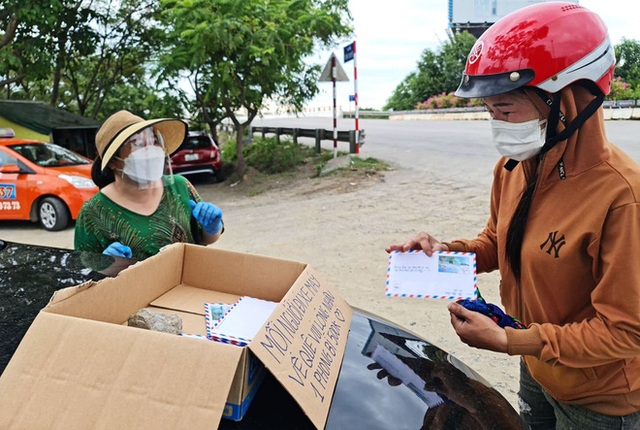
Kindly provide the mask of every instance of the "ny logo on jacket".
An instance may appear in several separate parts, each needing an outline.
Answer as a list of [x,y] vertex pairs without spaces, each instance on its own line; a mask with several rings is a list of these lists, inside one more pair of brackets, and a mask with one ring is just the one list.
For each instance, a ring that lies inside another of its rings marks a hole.
[[550,232],[545,242],[540,245],[540,249],[544,249],[548,245],[546,252],[551,255],[552,251],[554,252],[554,258],[559,258],[559,254],[560,250],[566,243],[565,237],[563,233],[558,239],[558,231]]

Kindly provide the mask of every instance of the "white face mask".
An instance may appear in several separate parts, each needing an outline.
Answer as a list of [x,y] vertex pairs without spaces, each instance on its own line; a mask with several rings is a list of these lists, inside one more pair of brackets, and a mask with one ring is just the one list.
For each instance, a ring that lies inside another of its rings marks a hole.
[[523,161],[533,157],[539,153],[546,140],[546,120],[542,120],[534,119],[534,120],[518,123],[513,123],[497,120],[491,120],[491,125],[494,143],[499,153],[505,157],[519,161]]
[[151,182],[161,179],[164,172],[165,160],[165,152],[160,146],[147,146],[134,151],[128,156],[124,160],[123,174],[125,174],[137,183],[144,185]]

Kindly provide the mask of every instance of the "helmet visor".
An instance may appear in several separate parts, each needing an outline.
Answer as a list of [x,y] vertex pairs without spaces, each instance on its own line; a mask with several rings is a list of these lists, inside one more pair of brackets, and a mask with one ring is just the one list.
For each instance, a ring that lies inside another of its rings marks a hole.
[[461,82],[458,88],[455,92],[455,95],[462,98],[481,98],[506,93],[524,86],[533,80],[534,76],[534,71],[530,69],[521,70],[498,74],[482,75],[471,75],[463,74]]

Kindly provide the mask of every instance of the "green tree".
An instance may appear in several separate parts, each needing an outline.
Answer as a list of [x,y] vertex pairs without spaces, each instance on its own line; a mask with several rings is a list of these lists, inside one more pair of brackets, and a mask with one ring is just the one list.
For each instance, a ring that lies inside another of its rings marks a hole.
[[623,38],[620,44],[615,46],[615,51],[617,62],[617,66],[614,73],[618,78],[636,88],[640,83],[640,42]]
[[20,84],[25,77],[43,78],[49,75],[51,63],[50,56],[50,41],[48,37],[55,25],[54,17],[62,5],[61,0],[33,0],[28,2],[27,8],[22,0],[3,0],[0,4],[0,20],[3,31],[0,35],[0,89],[4,89],[10,96],[13,87]]
[[[153,112],[150,106],[144,106],[144,101],[150,101],[150,86],[162,86],[162,83],[154,82],[150,74],[151,69],[157,61],[157,54],[161,48],[163,30],[156,19],[158,12],[158,3],[154,0],[92,0],[92,13],[90,24],[93,30],[91,46],[83,47],[84,49],[71,51],[75,55],[66,55],[64,69],[62,75],[60,103],[81,115],[101,119],[113,113],[113,107],[130,110],[142,114],[157,116],[159,112]],[[164,93],[159,91],[158,96]]]
[[455,90],[459,84],[468,54],[475,42],[475,38],[467,32],[453,34],[437,51],[424,50],[417,65],[417,72],[412,73],[397,87],[383,109],[405,110],[413,109],[420,103],[437,94],[448,93]]
[[397,86],[384,107],[384,109],[392,109],[397,111],[412,110],[414,109],[416,104],[412,89],[414,85],[413,82],[416,78],[416,73],[412,72]]
[[19,61],[15,56],[11,48],[11,46],[15,39],[18,25],[18,17],[13,13],[3,9],[0,9],[0,22],[5,24],[4,32],[0,38],[0,67],[0,89],[22,77],[18,74],[11,76],[11,64],[15,65]]
[[164,75],[187,77],[195,94],[195,108],[213,131],[218,123],[227,116],[235,125],[237,153],[236,173],[240,181],[245,170],[243,154],[244,131],[268,100],[279,102],[295,112],[301,110],[303,104],[317,93],[318,65],[310,65],[304,61],[315,49],[331,45],[351,33],[348,0],[217,0],[162,0],[163,16],[172,27],[168,40],[173,42],[162,59]]
[[442,91],[447,92],[455,90],[459,86],[465,66],[468,55],[476,41],[475,37],[465,31],[455,34],[450,43],[444,44],[440,52],[440,77],[443,88]]
[[124,82],[119,83],[110,87],[101,104],[101,108],[96,114],[96,119],[103,120],[118,110],[125,109],[144,118],[181,118],[185,117],[184,106],[189,104],[183,92],[167,87],[158,87],[156,81],[146,74],[132,76]]
[[96,14],[91,9],[84,7],[82,1],[65,0],[60,2],[51,12],[54,18],[53,25],[48,34],[49,45],[47,46],[51,59],[52,75],[48,80],[51,88],[49,96],[50,104],[54,106],[58,104],[60,97],[61,84],[64,74],[71,59],[85,57],[93,52],[97,36],[90,25]]
[[183,102],[181,90],[172,88],[170,84],[153,79],[151,72],[161,46],[164,31],[156,17],[160,7],[156,0],[30,0],[27,8],[22,0],[0,1],[0,18],[5,24],[5,34],[0,33],[0,88],[4,85],[6,98],[48,101],[52,105],[89,117],[103,119],[117,109],[127,109],[144,116],[183,116]]

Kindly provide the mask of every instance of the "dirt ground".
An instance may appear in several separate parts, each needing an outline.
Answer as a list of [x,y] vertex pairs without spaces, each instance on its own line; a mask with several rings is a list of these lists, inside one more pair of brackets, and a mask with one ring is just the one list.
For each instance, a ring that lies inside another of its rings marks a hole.
[[[405,241],[422,229],[443,240],[474,236],[484,227],[488,214],[488,190],[480,197],[452,182],[427,172],[392,169],[384,172],[356,170],[314,178],[312,169],[301,170],[298,174],[267,179],[249,174],[243,183],[232,186],[228,182],[198,187],[203,198],[220,206],[224,212],[225,232],[215,247],[308,262],[353,306],[367,310],[397,323],[456,356],[483,376],[517,408],[518,358],[471,348],[460,342],[450,324],[445,300],[429,299],[395,298],[384,296],[388,256],[384,249],[388,244]],[[478,276],[478,285],[486,300],[499,304],[497,273]]]

